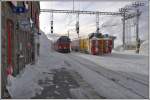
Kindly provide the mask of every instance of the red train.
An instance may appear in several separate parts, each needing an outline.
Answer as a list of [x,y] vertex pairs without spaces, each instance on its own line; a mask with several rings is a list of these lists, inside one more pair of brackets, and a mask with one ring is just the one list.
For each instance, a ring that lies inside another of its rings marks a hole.
[[67,36],[61,36],[61,38],[60,36],[54,44],[54,49],[59,52],[65,53],[69,53],[71,51],[70,48],[71,48],[70,45],[71,41],[69,37]]

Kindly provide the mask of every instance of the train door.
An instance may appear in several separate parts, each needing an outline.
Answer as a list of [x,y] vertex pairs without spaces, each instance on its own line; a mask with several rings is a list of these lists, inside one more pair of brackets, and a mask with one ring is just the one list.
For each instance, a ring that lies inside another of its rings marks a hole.
[[95,54],[95,46],[96,42],[95,44],[96,41],[95,40],[91,40],[91,53],[94,54]]
[[109,53],[111,53],[112,49],[112,39],[109,39],[109,44],[108,42],[109,48]]
[[99,39],[99,54],[102,55],[103,53],[103,39]]
[[107,53],[105,54],[109,53],[109,39],[104,39],[104,53]]
[[99,50],[98,49],[98,40],[95,38],[94,37],[91,41],[91,53],[94,55],[98,54]]

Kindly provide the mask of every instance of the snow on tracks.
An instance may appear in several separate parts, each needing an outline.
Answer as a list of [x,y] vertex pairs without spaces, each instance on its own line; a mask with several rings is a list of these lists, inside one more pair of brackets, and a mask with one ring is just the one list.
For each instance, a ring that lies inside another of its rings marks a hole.
[[138,80],[136,81],[129,77],[127,77],[121,74],[111,70],[109,70],[100,66],[96,64],[94,64],[90,61],[81,59],[80,57],[70,56],[69,57],[74,61],[74,65],[76,65],[76,70],[92,85],[99,94],[108,98],[135,98],[133,99],[142,98],[147,98],[148,96],[148,88],[145,84],[138,82]]

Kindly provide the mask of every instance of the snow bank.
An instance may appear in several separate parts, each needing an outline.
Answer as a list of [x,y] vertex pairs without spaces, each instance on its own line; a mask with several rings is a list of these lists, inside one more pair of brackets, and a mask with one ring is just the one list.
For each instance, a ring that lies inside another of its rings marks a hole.
[[40,41],[40,52],[41,50],[40,54],[43,55],[47,55],[50,50],[51,50],[50,45],[51,47],[51,43],[47,36],[41,31],[39,32],[41,32]]
[[149,51],[148,48],[149,50],[148,46],[149,48],[149,43],[147,39],[146,41],[141,44],[140,51],[139,53],[143,55],[149,56],[148,55]]
[[21,99],[26,98],[28,99],[32,97],[37,93],[40,93],[42,89],[42,87],[40,87],[37,83],[37,79],[40,74],[39,72],[32,67],[30,66],[25,66],[27,67],[23,70],[25,71],[16,77],[10,76],[9,75],[9,80],[8,80],[11,84],[8,85],[7,88],[9,92],[12,97],[12,98]]
[[41,31],[42,34],[40,38],[40,45],[41,43],[40,51],[40,55],[38,65],[37,67],[39,68],[37,69],[44,70],[46,71],[47,69],[60,68],[64,65],[64,61],[63,58],[58,57],[55,55],[58,55],[57,52],[54,52],[51,47],[52,43],[52,41],[48,39],[47,35],[45,34],[43,34],[45,33]]
[[101,56],[96,56],[84,54],[79,53],[78,55],[77,53],[73,55],[77,56],[87,59],[96,63],[106,68],[117,71],[129,72],[136,73],[144,75],[146,75],[147,77],[148,73],[148,57],[146,56],[141,55],[137,54],[133,54],[119,53],[115,52],[117,53],[113,53],[109,55]]
[[123,51],[123,49],[122,45],[120,45],[116,46],[113,50],[121,52],[119,51]]

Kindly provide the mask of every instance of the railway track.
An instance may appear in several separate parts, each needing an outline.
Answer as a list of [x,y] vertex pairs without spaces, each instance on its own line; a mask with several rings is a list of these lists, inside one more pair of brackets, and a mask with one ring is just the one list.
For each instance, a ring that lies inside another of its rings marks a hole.
[[[95,63],[91,61],[88,61],[93,65],[91,66],[95,65],[97,68],[101,68],[101,71],[103,69],[108,71],[114,74],[116,74],[120,76],[127,78],[126,79],[135,81],[146,86],[150,85],[148,83],[147,81],[147,83],[140,80],[138,80],[132,77],[132,78],[129,76],[127,76],[119,72],[115,71],[113,71],[109,69],[103,68],[106,66],[101,66],[96,63]],[[81,63],[85,65],[86,65],[88,64],[82,63],[80,60],[80,65]],[[72,58],[74,59],[76,57]],[[82,58],[83,60],[85,59],[83,58]],[[74,56],[76,55],[72,55]],[[77,58],[77,60],[78,60],[78,59]],[[98,67],[99,66],[101,67]]]
[[[90,61],[87,63],[83,63],[84,61],[82,63],[81,58],[79,61],[79,58],[74,56],[73,54],[73,57],[70,55],[67,56],[71,59],[72,59],[80,64],[93,71],[106,78],[107,79],[112,81],[118,85],[119,85],[124,88],[141,97],[142,98],[148,98],[148,84],[146,84],[138,80],[124,75],[118,72],[110,70],[100,66],[99,65],[95,63]],[[134,84],[135,84],[141,88],[137,88],[131,87],[129,85],[130,83]],[[141,90],[138,89],[144,89],[142,90],[144,92],[141,92]],[[82,60],[84,60],[83,58]],[[129,83],[127,83],[128,81]]]

